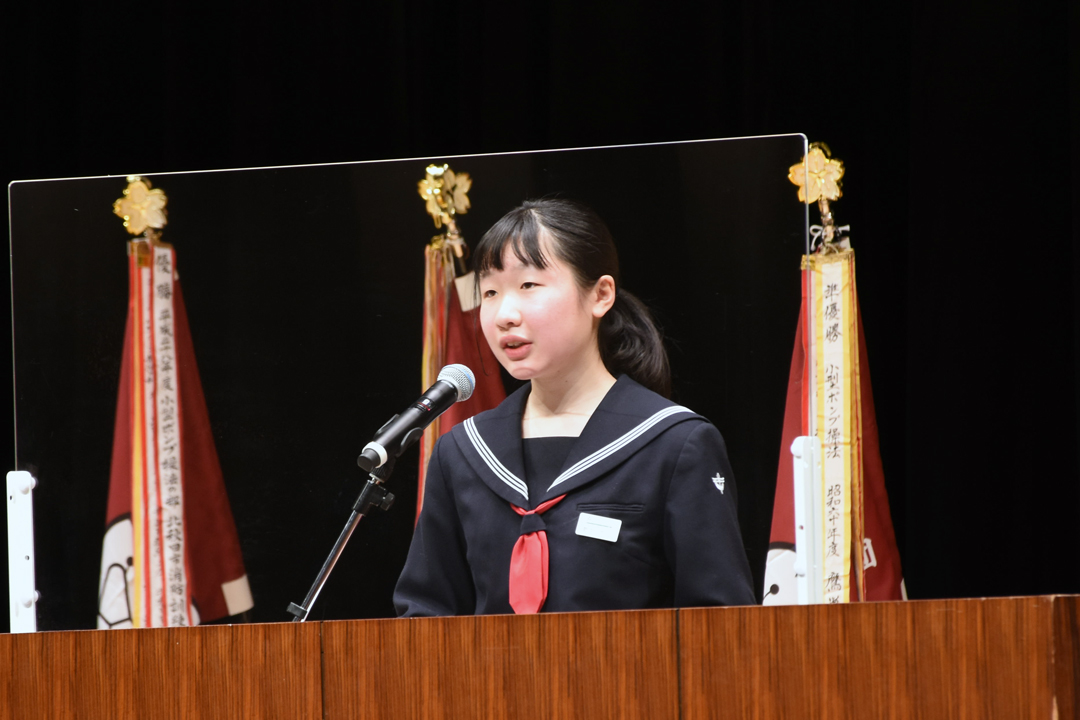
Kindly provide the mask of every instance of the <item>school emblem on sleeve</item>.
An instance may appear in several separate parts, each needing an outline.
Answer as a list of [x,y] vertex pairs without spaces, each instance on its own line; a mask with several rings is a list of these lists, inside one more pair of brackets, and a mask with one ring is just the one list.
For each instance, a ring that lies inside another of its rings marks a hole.
[[724,492],[725,478],[718,473],[715,477],[711,478],[714,484],[719,490],[723,494]]

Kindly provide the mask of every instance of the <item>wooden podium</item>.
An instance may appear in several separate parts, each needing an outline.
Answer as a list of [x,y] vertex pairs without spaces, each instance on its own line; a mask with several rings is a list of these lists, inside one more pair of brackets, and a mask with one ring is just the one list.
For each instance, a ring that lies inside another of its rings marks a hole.
[[1031,597],[816,606],[722,608],[596,613],[215,626],[183,629],[57,632],[0,636],[0,712],[4,718],[522,718],[860,718],[1080,718],[1079,596]]

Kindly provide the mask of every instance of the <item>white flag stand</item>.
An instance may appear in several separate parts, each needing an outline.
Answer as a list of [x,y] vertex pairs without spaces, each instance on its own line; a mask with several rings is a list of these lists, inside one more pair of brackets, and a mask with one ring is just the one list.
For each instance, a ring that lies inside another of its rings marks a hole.
[[793,472],[796,558],[794,566],[799,605],[823,603],[823,572],[821,550],[824,546],[823,539],[823,501],[821,487],[821,443],[819,438],[810,436],[796,437],[790,449],[793,457]]
[[12,471],[7,474],[7,496],[9,592],[10,628],[11,633],[23,633],[36,632],[36,604],[39,596],[36,590],[33,521],[33,489],[36,485],[36,479],[27,471]]

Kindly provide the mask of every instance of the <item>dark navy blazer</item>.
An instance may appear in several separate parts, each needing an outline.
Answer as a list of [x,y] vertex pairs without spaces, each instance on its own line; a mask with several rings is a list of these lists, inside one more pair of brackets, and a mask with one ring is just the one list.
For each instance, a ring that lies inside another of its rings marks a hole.
[[[531,497],[525,480],[520,423],[530,387],[524,386],[495,408],[456,426],[436,444],[430,461],[424,505],[393,600],[401,616],[513,613],[508,600],[510,556],[524,523],[510,505],[529,509],[565,493],[565,498],[542,515],[549,542],[549,589],[544,612],[754,604],[751,576],[738,526],[735,485],[722,436],[709,421],[622,376],[605,396],[574,445],[559,475],[543,482],[547,489],[538,497]],[[575,534],[579,517],[583,512],[623,521],[615,543]]]

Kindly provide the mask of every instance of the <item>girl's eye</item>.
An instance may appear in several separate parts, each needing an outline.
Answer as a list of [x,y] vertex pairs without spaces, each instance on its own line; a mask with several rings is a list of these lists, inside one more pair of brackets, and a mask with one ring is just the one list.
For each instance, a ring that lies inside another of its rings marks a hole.
[[491,298],[495,296],[495,291],[493,290],[488,289],[488,290],[483,291],[483,297],[486,298]]
[[522,284],[522,288],[525,289],[530,289],[536,286],[538,284],[534,282],[526,282]]

